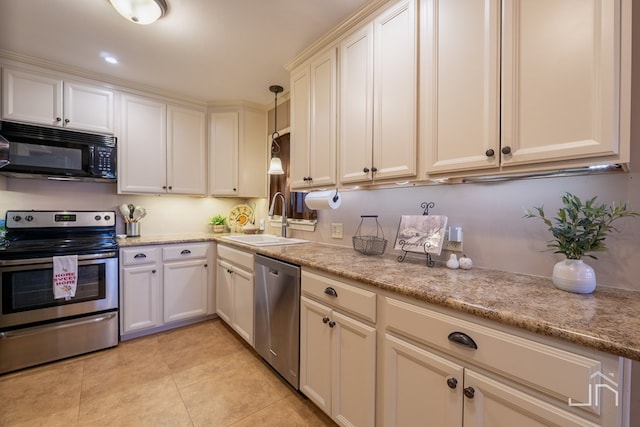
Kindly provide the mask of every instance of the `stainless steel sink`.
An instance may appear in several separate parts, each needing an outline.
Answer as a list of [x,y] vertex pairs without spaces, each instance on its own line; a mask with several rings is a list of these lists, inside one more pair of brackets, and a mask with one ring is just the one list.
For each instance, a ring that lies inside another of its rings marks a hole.
[[309,242],[308,240],[293,238],[289,238],[267,234],[253,234],[249,235],[241,235],[221,236],[221,240],[228,240],[259,247],[266,246],[287,245],[305,243]]

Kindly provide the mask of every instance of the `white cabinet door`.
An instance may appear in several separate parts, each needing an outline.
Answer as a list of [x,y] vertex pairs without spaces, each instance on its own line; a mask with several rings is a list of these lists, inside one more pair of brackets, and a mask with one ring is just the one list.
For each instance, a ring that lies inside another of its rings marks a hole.
[[618,153],[619,148],[620,46],[620,0],[589,1],[575,0],[541,1],[535,0],[505,0],[503,4],[502,59],[502,166],[508,166],[557,160],[566,160]]
[[151,193],[155,194],[166,193],[166,104],[147,98],[124,94],[121,98],[121,114],[122,122],[120,132],[118,148],[118,188],[121,193]]
[[208,276],[206,260],[199,259],[186,261],[165,263],[163,273],[164,322],[169,322],[187,319],[204,315],[207,313],[207,306]]
[[64,81],[64,117],[63,124],[65,128],[97,132],[102,133],[114,133],[114,95],[113,91],[105,88],[85,83],[70,81]]
[[291,77],[292,87],[292,124],[293,132],[291,148],[291,187],[304,189],[309,187],[335,185],[336,181],[336,156],[337,144],[336,126],[337,114],[336,49],[332,48],[315,56],[309,62],[293,72]]
[[57,77],[4,67],[3,72],[3,91],[2,118],[9,120],[36,123],[52,126],[62,126],[63,120],[63,80]]
[[162,325],[161,304],[161,275],[156,264],[145,264],[145,265],[126,267],[122,269],[121,285],[121,316],[122,334],[123,334]]
[[291,88],[291,112],[290,155],[290,187],[294,189],[305,188],[309,186],[308,180],[309,172],[309,164],[311,105],[311,93],[310,70],[308,65],[304,65],[292,72],[290,80]]
[[331,329],[327,326],[331,313],[331,309],[305,297],[301,297],[300,328],[300,390],[324,412],[331,416],[332,357],[331,342]]
[[231,325],[233,309],[232,301],[233,293],[232,282],[233,266],[223,261],[219,260],[217,261],[216,286],[216,312],[218,316],[224,320],[227,324]]
[[181,194],[206,195],[206,156],[205,113],[202,111],[169,105],[167,111],[167,190],[172,193]]
[[374,20],[374,104],[373,161],[372,165],[373,179],[377,180],[412,176],[416,175],[417,139],[417,35],[416,0],[406,0],[398,3]]
[[415,0],[405,0],[393,5],[378,16],[369,24],[349,35],[340,44],[340,113],[339,134],[340,156],[340,179],[342,183],[353,183],[416,176],[417,134],[417,25]]
[[93,132],[106,133],[114,133],[114,92],[104,87],[88,83],[64,80],[58,76],[4,67],[3,72],[3,100],[2,117],[5,119]]
[[478,169],[498,168],[500,163],[500,106],[499,102],[500,84],[500,0],[491,0],[480,2],[469,2],[465,0],[426,0],[421,3],[421,75],[420,144],[424,149],[420,160],[425,163],[425,173],[434,173]]
[[339,175],[341,183],[349,183],[370,180],[371,175],[370,170],[373,157],[373,52],[373,25],[369,24],[354,33],[341,42],[339,49],[340,53],[340,121],[339,125],[340,167]]
[[417,423],[445,427],[462,427],[463,404],[464,370],[462,366],[436,355],[396,337],[386,334],[384,346],[384,398],[383,402],[384,425],[388,427],[413,425]]
[[349,426],[375,426],[376,348],[376,329],[335,311],[331,314],[330,326],[331,322],[335,322],[332,333],[332,416],[340,425]]
[[510,387],[503,383],[469,369],[465,369],[464,380],[464,423],[465,427],[510,427],[514,426],[529,427],[561,426],[566,427],[594,427],[598,425],[571,413],[560,409],[533,396]]
[[232,112],[211,113],[209,123],[209,194],[219,196],[233,196],[238,194],[238,157],[239,135],[239,113],[236,111]]
[[252,346],[254,345],[254,275],[236,267],[234,267],[233,272],[232,288],[233,296],[233,309],[232,326],[236,331],[241,336]]

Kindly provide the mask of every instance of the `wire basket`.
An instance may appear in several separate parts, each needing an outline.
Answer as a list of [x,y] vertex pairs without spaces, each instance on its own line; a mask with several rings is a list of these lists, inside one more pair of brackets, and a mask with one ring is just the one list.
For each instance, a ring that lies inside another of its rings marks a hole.
[[[384,237],[382,228],[377,219],[377,215],[361,215],[361,221],[356,231],[356,234],[352,237],[353,247],[355,251],[367,255],[379,255],[385,252],[387,241]],[[376,235],[361,235],[361,229],[365,219],[374,219],[376,226]]]

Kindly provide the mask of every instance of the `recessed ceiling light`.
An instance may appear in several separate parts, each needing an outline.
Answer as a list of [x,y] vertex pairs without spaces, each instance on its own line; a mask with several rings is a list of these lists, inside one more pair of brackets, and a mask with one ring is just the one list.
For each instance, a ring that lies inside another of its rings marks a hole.
[[104,59],[107,62],[111,64],[117,64],[118,62],[117,58],[116,58],[112,56],[105,56]]

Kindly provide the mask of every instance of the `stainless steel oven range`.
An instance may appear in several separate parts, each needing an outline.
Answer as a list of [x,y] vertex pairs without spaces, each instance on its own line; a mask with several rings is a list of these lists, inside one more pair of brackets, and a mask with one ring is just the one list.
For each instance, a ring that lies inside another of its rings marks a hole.
[[[7,372],[118,345],[118,248],[115,236],[115,211],[6,211],[6,241],[0,245],[0,373]],[[54,260],[76,254],[77,262],[71,256],[77,283],[74,296],[57,299],[53,290]]]

